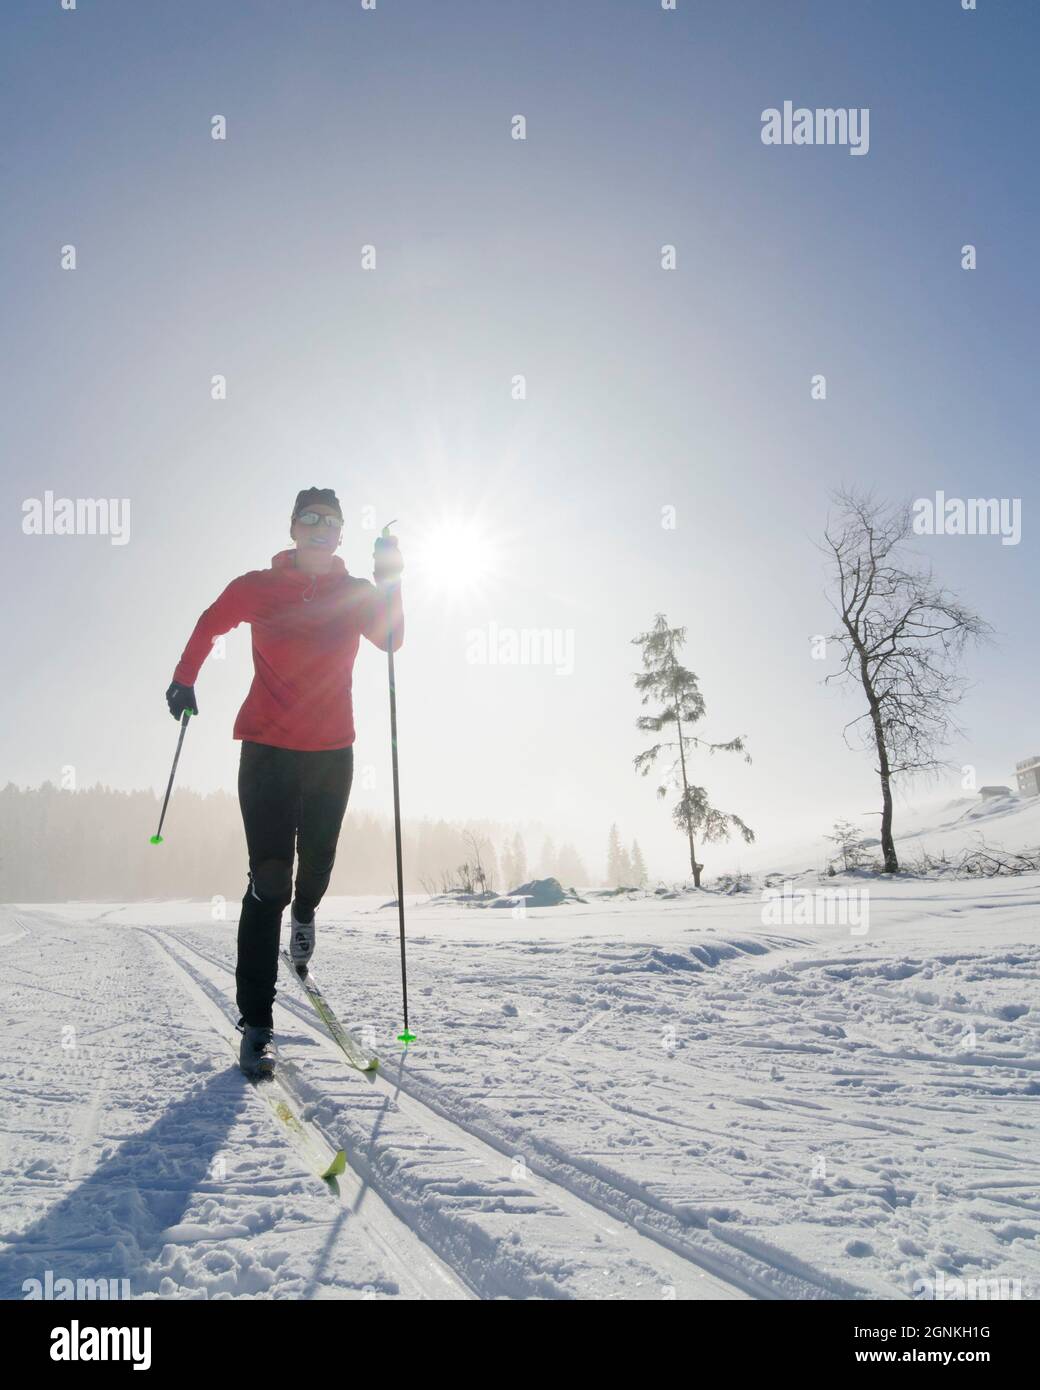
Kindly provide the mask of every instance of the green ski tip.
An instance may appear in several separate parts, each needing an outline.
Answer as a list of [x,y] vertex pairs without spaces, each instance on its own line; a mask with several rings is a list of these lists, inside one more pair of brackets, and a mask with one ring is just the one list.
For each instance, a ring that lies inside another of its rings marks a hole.
[[342,1175],[346,1167],[346,1159],[345,1150],[338,1150],[332,1163],[322,1175],[323,1179],[328,1179]]
[[416,1036],[407,1029],[400,1035],[398,1035],[397,1040],[403,1042],[406,1046],[411,1042],[416,1040]]
[[150,843],[155,844],[159,844],[163,843],[163,837],[160,835],[155,835],[150,838]]

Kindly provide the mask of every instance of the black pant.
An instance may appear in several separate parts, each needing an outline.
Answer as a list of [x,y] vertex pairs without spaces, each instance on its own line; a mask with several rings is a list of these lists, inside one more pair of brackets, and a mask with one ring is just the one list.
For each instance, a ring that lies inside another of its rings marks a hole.
[[294,854],[298,854],[294,904],[301,920],[309,920],[327,889],[334,863],[341,824],[349,796],[353,769],[353,747],[324,751],[299,751],[242,741],[238,787],[248,849],[250,885],[243,899],[238,934],[237,1005],[245,1024],[271,1027],[282,913],[292,896]]

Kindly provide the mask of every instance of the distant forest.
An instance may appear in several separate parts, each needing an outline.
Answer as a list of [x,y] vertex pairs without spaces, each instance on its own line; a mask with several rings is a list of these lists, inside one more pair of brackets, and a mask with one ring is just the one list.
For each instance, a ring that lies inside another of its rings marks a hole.
[[[168,811],[162,846],[149,843],[158,822],[161,800],[153,791],[120,792],[100,785],[72,792],[47,783],[38,788],[20,788],[11,783],[0,791],[0,902],[39,902],[71,900],[130,901],[146,899],[240,899],[246,887],[246,848],[237,798],[225,791],[204,795],[179,787]],[[573,848],[545,838],[528,863],[528,848],[517,828],[489,822],[452,823],[426,820],[403,823],[406,892],[433,892],[481,882],[503,894],[534,876],[559,878],[565,886],[589,886],[593,881]],[[329,893],[396,896],[393,821],[348,810]]]

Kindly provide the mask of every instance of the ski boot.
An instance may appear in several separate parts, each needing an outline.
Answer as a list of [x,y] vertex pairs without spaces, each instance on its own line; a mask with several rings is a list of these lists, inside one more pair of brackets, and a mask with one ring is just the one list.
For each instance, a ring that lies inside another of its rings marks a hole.
[[294,904],[290,913],[291,924],[290,937],[290,959],[300,978],[306,977],[308,964],[314,953],[316,942],[316,922],[312,914],[311,922],[302,922],[297,919]]
[[252,1082],[274,1077],[276,1058],[273,1042],[273,1029],[269,1027],[240,1024],[242,1038],[240,1046],[239,1062],[241,1070]]

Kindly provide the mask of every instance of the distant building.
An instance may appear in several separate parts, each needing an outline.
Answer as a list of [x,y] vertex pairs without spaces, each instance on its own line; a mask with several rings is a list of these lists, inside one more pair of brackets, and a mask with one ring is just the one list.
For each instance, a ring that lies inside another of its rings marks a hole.
[[979,788],[979,794],[983,799],[988,799],[1012,795],[1011,788],[1003,785],[988,785]]
[[1040,795],[1040,754],[1016,763],[1016,775],[1018,787],[1020,794],[1033,796]]

